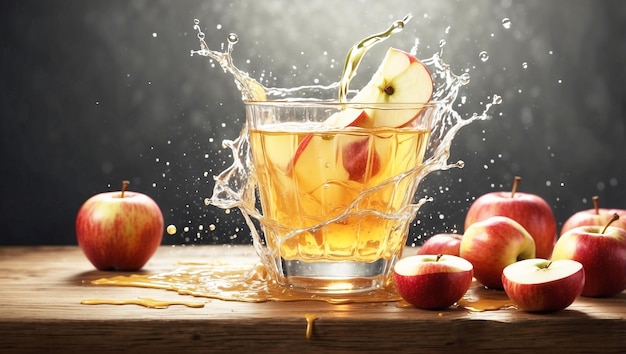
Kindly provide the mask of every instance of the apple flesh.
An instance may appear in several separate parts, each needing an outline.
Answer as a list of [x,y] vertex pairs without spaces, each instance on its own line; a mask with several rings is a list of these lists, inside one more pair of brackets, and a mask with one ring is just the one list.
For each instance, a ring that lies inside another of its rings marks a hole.
[[161,243],[164,227],[163,216],[156,202],[145,194],[130,191],[126,191],[127,181],[121,191],[102,193],[92,196],[81,207],[78,212],[75,223],[77,240],[80,247],[89,261],[99,270],[110,270],[133,271],[141,269],[155,252]]
[[403,258],[394,265],[393,279],[397,291],[404,300],[419,308],[431,310],[439,310],[447,308],[462,298],[471,285],[473,274],[472,264],[463,258],[450,255],[417,255]]
[[614,214],[617,214],[621,217],[613,223],[612,226],[619,227],[626,229],[626,210],[622,209],[599,208],[599,197],[595,195],[592,199],[594,206],[594,208],[577,212],[571,215],[563,224],[561,230],[561,235],[574,228],[582,226],[603,226],[607,224]]
[[513,187],[512,192],[493,192],[482,195],[472,203],[466,215],[465,224],[466,229],[474,223],[498,215],[508,217],[520,223],[534,239],[536,248],[536,257],[541,258],[550,259],[557,236],[557,224],[552,209],[544,199],[537,195],[533,194],[518,192],[516,191],[521,179],[516,176]]
[[[571,229],[563,234],[556,243],[552,260],[570,259],[582,263],[585,270],[586,282],[581,295],[589,297],[606,297],[615,295],[623,291],[626,287],[626,229],[610,226],[610,221],[605,227],[599,226],[583,226]],[[615,214],[612,220],[619,218],[619,215]]]
[[502,275],[502,281],[505,292],[509,298],[515,302],[520,309],[529,312],[553,312],[562,310],[569,306],[581,295],[585,281],[585,275],[582,263],[571,260],[565,260],[551,261],[543,259],[526,259],[512,264],[504,268]]
[[462,235],[453,233],[442,233],[434,235],[427,239],[424,243],[419,249],[417,253],[418,255],[427,254],[445,254],[449,255],[460,256],[460,247]]
[[482,221],[476,222],[466,229],[461,241],[460,250],[460,256],[471,262],[474,268],[474,277],[486,287],[497,289],[503,289],[501,274],[504,268],[511,264],[524,259],[535,258],[535,244],[533,239],[527,231],[517,222],[510,218],[502,216],[493,216]]

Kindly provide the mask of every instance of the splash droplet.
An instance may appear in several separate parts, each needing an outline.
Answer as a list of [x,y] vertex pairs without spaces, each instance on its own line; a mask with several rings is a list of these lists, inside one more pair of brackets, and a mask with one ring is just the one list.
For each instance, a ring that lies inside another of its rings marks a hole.
[[167,226],[166,231],[169,235],[174,235],[177,231],[177,229],[175,225],[173,225],[171,224]]
[[486,62],[489,58],[489,54],[485,51],[483,51],[479,53],[479,58],[482,62]]
[[510,29],[511,27],[511,20],[509,18],[506,18],[502,19],[502,26],[506,29]]
[[523,68],[526,69],[528,68],[528,63],[527,62],[523,62],[522,65]]
[[228,36],[228,42],[232,44],[236,44],[239,40],[239,39],[238,35],[234,33],[230,33]]

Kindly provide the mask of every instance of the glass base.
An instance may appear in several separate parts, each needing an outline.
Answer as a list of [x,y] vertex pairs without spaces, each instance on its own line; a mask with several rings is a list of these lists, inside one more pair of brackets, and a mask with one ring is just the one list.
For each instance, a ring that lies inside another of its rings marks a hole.
[[296,260],[285,260],[281,258],[278,266],[282,271],[283,283],[295,291],[318,294],[347,294],[363,292],[379,289],[385,285],[390,264],[390,260],[381,259],[368,263],[363,262],[341,261],[334,262],[330,261],[308,262]]

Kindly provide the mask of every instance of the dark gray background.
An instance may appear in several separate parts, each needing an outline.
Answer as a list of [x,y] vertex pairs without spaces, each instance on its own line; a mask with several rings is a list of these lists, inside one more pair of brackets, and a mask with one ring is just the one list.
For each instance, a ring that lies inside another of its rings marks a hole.
[[[367,55],[354,88],[368,79],[389,44],[408,50],[419,36],[421,57],[428,57],[438,50],[439,41],[445,39],[444,56],[458,74],[467,69],[473,79],[462,94],[470,102],[461,109],[465,115],[480,110],[494,92],[504,98],[493,119],[466,127],[454,142],[452,161],[463,158],[467,167],[430,175],[419,192],[436,198],[422,209],[408,239],[411,245],[437,232],[463,230],[463,216],[473,199],[486,192],[509,188],[514,175],[524,177],[520,190],[540,194],[551,204],[560,223],[575,210],[591,207],[590,197],[597,193],[605,207],[626,208],[625,125],[626,1],[529,1],[318,1],[153,1],[17,0],[0,2],[0,112],[1,122],[0,244],[75,244],[74,219],[79,206],[94,193],[118,189],[123,178],[131,180],[131,189],[149,194],[160,204],[167,224],[177,225],[178,234],[164,237],[164,244],[250,243],[249,233],[237,211],[228,214],[202,201],[211,195],[213,177],[231,161],[221,144],[222,139],[236,137],[242,124],[243,106],[231,78],[204,58],[188,54],[199,47],[192,21],[199,18],[211,47],[219,48],[231,31],[242,38],[234,51],[236,64],[257,79],[263,75],[279,86],[336,82],[347,50],[355,41],[386,28],[391,21],[412,12],[415,16],[406,30]],[[490,55],[485,63],[478,58],[483,50]],[[501,24],[506,17],[512,22],[509,30]]]

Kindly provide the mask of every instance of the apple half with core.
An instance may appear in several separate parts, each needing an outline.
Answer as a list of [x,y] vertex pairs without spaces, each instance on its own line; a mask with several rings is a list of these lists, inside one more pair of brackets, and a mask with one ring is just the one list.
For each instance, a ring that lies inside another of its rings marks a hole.
[[419,249],[417,253],[418,255],[425,254],[445,254],[449,255],[460,256],[460,247],[462,236],[461,234],[449,233],[441,233],[432,236],[426,240],[422,246]]
[[82,205],[78,212],[75,225],[78,244],[90,262],[99,270],[135,271],[143,267],[160,245],[163,236],[164,224],[162,213],[156,202],[146,195],[137,192],[127,191],[128,181],[124,181],[121,191],[101,193],[91,197]]
[[593,297],[604,297],[616,295],[626,289],[626,229],[612,226],[610,225],[621,217],[615,213],[606,226],[583,226],[571,229],[563,234],[556,243],[552,258],[553,261],[564,259],[570,259],[582,263],[585,270],[586,281],[582,292],[582,296]]
[[543,259],[526,259],[512,264],[504,268],[502,275],[502,281],[505,292],[509,298],[515,302],[520,309],[529,312],[551,312],[563,310],[570,305],[581,295],[585,281],[585,274],[581,263],[571,260],[565,260],[551,261]]
[[614,214],[618,214],[620,218],[611,224],[612,226],[619,227],[626,229],[626,210],[622,209],[599,208],[599,196],[593,196],[592,199],[594,208],[580,211],[573,214],[564,222],[561,231],[561,235],[563,234],[571,229],[581,226],[603,226],[607,224]]
[[471,262],[474,268],[474,276],[480,283],[489,288],[502,289],[502,272],[505,267],[520,260],[535,258],[535,244],[533,239],[527,231],[517,222],[510,218],[502,216],[493,216],[484,220],[475,223],[465,230],[460,244],[460,256]]
[[515,177],[512,190],[511,192],[493,192],[482,195],[472,203],[466,215],[465,222],[465,230],[474,223],[496,215],[505,216],[513,219],[523,226],[526,231],[532,236],[535,242],[536,252],[536,257],[541,258],[550,259],[557,235],[557,225],[555,217],[551,208],[545,200],[539,196],[534,194],[517,192],[521,177]]
[[439,310],[447,308],[462,298],[471,285],[473,274],[472,264],[463,258],[450,255],[417,255],[403,258],[394,265],[393,279],[397,291],[404,300],[419,308],[431,310]]

